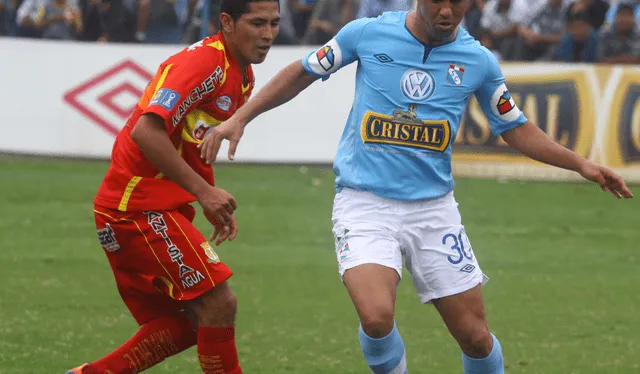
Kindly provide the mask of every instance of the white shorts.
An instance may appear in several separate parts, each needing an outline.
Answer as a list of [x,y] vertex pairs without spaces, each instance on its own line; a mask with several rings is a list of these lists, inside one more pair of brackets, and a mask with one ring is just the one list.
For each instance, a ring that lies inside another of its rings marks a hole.
[[487,282],[488,278],[482,272],[465,231],[458,208],[452,192],[440,198],[430,200],[406,201],[382,198],[371,193],[345,188],[335,195],[332,219],[340,277],[348,269],[364,264],[379,264],[396,270],[400,277],[402,276],[403,256],[408,270],[412,276],[417,294],[423,303],[428,303],[435,299],[460,293]]

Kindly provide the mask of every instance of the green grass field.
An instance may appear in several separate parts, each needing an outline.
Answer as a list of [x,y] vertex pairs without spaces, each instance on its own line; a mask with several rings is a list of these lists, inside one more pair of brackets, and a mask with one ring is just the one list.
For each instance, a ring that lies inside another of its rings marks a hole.
[[[508,374],[563,374],[640,373],[640,232],[638,199],[620,201],[591,185],[529,183],[458,179],[457,196],[467,231],[483,269],[491,279],[485,291],[489,324],[502,342]],[[0,158],[0,374],[59,373],[82,362],[99,358],[135,333],[136,325],[118,296],[109,266],[97,241],[92,213],[92,200],[108,164],[104,163]],[[278,373],[325,374],[368,373],[357,341],[357,317],[338,276],[329,219],[333,195],[333,174],[329,168],[222,166],[216,171],[219,184],[237,197],[240,233],[236,241],[222,245],[216,252],[237,273],[230,282],[239,298],[237,341],[245,373]],[[408,275],[399,287],[397,321],[406,342],[410,373],[461,373],[460,352],[432,307],[420,305]],[[199,373],[195,348],[163,363],[149,373]],[[196,222],[203,231],[210,231],[201,215]]]

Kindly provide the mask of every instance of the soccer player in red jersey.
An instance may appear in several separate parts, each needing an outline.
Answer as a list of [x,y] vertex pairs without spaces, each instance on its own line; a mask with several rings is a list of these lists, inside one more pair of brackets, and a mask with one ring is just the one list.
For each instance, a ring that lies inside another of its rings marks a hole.
[[161,64],[126,124],[115,140],[110,167],[94,201],[94,210],[99,240],[112,268],[120,295],[140,327],[139,331],[128,341],[103,358],[71,370],[72,374],[139,373],[196,344],[201,369],[205,373],[242,374],[234,338],[234,328],[237,300],[226,281],[233,273],[219,258],[207,240],[192,223],[197,210],[189,204],[197,201],[214,227],[212,238],[216,246],[225,240],[231,240],[238,234],[234,212],[237,203],[230,194],[215,186],[212,167],[201,160],[198,146],[208,131],[227,119],[248,100],[255,84],[251,65],[263,62],[279,28],[279,2],[275,0],[223,0],[221,6],[221,32],[180,51]]

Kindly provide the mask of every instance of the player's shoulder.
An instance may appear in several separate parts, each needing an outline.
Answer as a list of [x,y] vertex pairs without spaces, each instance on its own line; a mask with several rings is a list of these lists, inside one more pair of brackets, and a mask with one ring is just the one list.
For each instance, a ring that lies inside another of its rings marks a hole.
[[[344,26],[344,30],[352,32],[352,33],[357,32],[361,35],[365,33],[371,36],[375,36],[379,37],[388,33],[389,29],[399,28],[399,26],[404,27],[407,11],[399,11],[395,12],[386,12],[376,17],[365,17],[356,19],[351,21]],[[380,31],[385,31],[381,35]]]
[[184,48],[169,59],[169,62],[181,65],[202,65],[203,67],[215,65],[215,62],[224,61],[226,52],[226,47],[219,37],[214,36],[203,39]]
[[479,41],[469,34],[467,30],[462,27],[459,27],[458,35],[456,39],[456,48],[463,51],[468,55],[470,59],[497,66],[498,62],[494,54],[488,49],[482,45]]

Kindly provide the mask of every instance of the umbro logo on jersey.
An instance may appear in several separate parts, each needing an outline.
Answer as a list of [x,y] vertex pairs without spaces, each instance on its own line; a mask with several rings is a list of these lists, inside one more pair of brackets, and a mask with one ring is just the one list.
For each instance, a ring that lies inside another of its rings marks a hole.
[[387,55],[383,53],[379,54],[375,54],[374,56],[378,61],[382,63],[387,63],[395,61],[390,57]]

